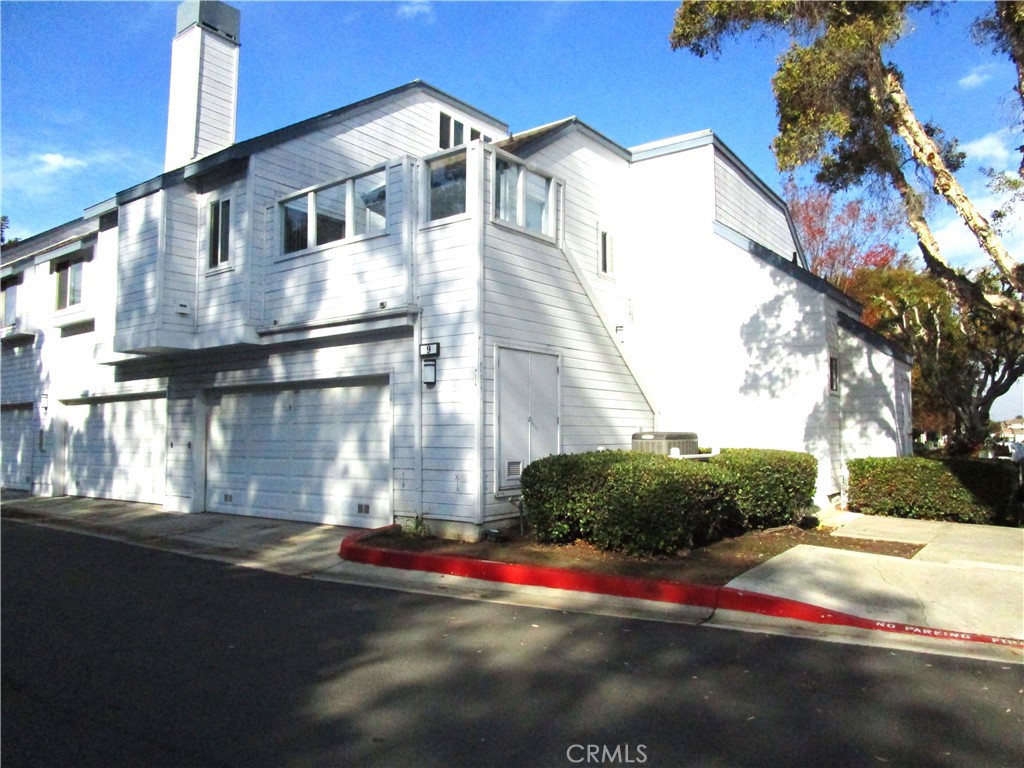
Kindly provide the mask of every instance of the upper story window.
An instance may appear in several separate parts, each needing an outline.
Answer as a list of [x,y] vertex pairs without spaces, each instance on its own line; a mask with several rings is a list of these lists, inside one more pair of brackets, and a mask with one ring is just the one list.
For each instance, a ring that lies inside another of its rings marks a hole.
[[506,157],[497,157],[495,164],[493,214],[495,219],[521,227],[529,231],[552,237],[556,236],[556,210],[559,185],[551,178],[528,169],[522,164]]
[[363,235],[381,234],[386,230],[386,209],[387,197],[385,168],[379,168],[361,175],[315,188],[282,202],[283,252],[287,254]]
[[17,275],[13,275],[3,279],[0,283],[0,318],[2,318],[0,325],[5,326],[13,325],[17,319],[17,289],[22,280],[22,273]]
[[[439,140],[438,145],[440,149],[448,149],[463,145],[467,139],[467,125],[461,121],[441,111],[439,121]],[[491,137],[482,134],[478,128],[468,127],[468,141],[474,141],[481,138],[487,143],[491,142]]]
[[466,204],[467,159],[465,150],[432,159],[427,164],[429,180],[428,220],[433,221],[465,213]]
[[208,265],[211,270],[225,265],[229,262],[231,221],[230,214],[230,200],[225,199],[213,202],[209,208],[208,231]]
[[84,266],[84,257],[77,258],[52,263],[51,271],[56,274],[57,281],[56,290],[56,310],[62,310],[67,309],[82,303],[82,278]]

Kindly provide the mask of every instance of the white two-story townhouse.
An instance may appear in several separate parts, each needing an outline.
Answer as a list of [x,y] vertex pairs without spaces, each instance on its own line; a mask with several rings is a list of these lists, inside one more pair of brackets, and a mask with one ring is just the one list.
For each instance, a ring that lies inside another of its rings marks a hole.
[[419,81],[253,139],[234,143],[239,16],[230,5],[183,3],[173,50],[166,172],[85,211],[82,218],[4,249],[1,275],[4,306],[0,387],[3,487],[157,503],[178,512],[223,512],[370,527],[421,516],[437,532],[468,536],[515,515],[521,470],[532,460],[553,453],[630,447],[634,432],[696,430],[703,445],[775,447],[809,451],[819,459],[819,499],[841,492],[846,459],[909,452],[909,359],[860,324],[858,305],[808,272],[785,205],[709,131],[626,150],[574,117],[511,136],[505,123]]

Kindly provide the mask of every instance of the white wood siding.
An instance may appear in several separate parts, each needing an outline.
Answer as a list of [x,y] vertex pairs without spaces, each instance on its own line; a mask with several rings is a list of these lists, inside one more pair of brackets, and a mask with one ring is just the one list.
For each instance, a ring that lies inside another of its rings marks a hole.
[[717,217],[719,221],[788,260],[797,249],[784,211],[775,200],[761,190],[723,155],[716,153],[715,162],[715,185],[714,192]]
[[467,218],[460,221],[426,227],[417,234],[417,292],[421,309],[421,342],[440,342],[441,355],[437,362],[437,384],[422,392],[423,515],[460,522],[478,522],[481,485],[480,459],[477,450],[480,413],[479,368],[479,295],[480,259],[474,221]]
[[196,154],[202,156],[226,147],[234,142],[239,52],[238,44],[211,33],[203,33],[201,50],[197,112]]
[[120,205],[118,226],[117,313],[115,346],[118,351],[151,345],[156,337],[160,308],[159,258],[163,209],[163,191]]

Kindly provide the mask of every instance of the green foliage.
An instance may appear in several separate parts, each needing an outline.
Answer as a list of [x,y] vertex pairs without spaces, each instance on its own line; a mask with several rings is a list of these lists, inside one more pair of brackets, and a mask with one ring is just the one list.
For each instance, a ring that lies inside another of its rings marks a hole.
[[581,538],[596,506],[600,503],[611,466],[626,460],[634,454],[624,451],[603,451],[578,454],[554,455],[532,462],[524,469],[521,480],[522,498],[528,520],[539,541],[547,543],[568,543]]
[[729,472],[735,477],[737,488],[737,501],[740,515],[739,522],[742,529],[761,529],[791,524],[798,521],[801,512],[811,506],[816,485],[817,461],[809,454],[789,451],[758,449],[728,449],[711,459],[712,464]]
[[735,515],[735,490],[732,477],[728,473],[706,464],[648,455],[641,459],[627,461],[611,466],[604,502],[595,509],[587,540],[602,549],[621,551],[634,556],[673,554],[682,548],[717,537],[721,521]]
[[523,472],[522,491],[526,515],[539,541],[547,543],[566,543],[582,538],[603,549],[623,551],[635,555],[671,554],[683,547],[701,544],[754,527],[769,527],[794,522],[799,512],[812,502],[817,462],[808,454],[750,449],[729,451],[706,461],[677,460],[662,456],[637,452],[615,451],[553,456],[532,462]]
[[982,524],[989,523],[1020,524],[1020,504],[1017,498],[1017,468],[1009,461],[956,459],[941,460],[918,457],[857,459],[849,462],[849,506],[851,510],[871,514],[908,518]]

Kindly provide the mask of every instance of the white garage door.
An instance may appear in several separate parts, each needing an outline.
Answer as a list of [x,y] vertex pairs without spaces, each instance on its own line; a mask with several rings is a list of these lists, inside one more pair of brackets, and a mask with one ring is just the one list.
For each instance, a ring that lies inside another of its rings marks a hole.
[[0,409],[0,444],[2,471],[0,479],[4,488],[31,490],[32,482],[32,459],[37,437],[34,418],[34,410],[31,404],[13,406],[6,406]]
[[166,400],[163,396],[146,398],[96,402],[66,406],[65,413],[67,421],[66,450],[67,494],[73,495],[155,503],[164,502],[166,469],[165,459],[166,421]]
[[207,447],[207,510],[367,528],[391,523],[390,397],[388,385],[243,392],[222,395],[211,405]]

